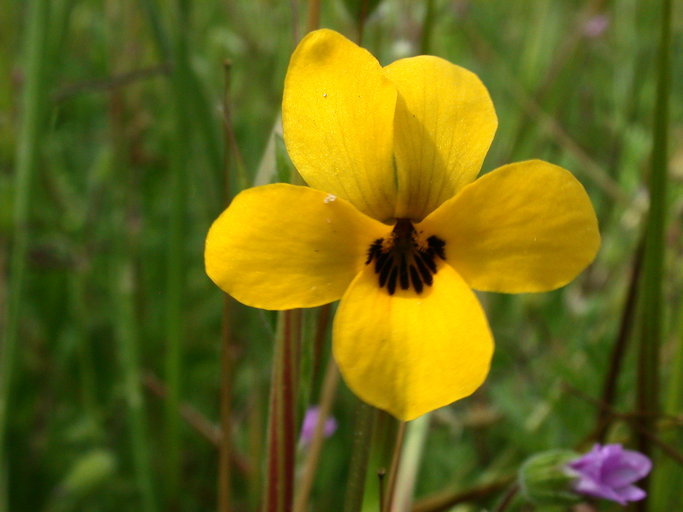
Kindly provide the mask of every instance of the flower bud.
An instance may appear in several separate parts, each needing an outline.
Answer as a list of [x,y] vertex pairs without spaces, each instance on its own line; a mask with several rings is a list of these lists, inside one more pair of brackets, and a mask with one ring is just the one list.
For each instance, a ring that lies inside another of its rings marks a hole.
[[519,484],[524,496],[530,501],[536,504],[554,504],[558,505],[575,503],[579,502],[579,496],[573,492],[573,485],[576,479],[576,474],[567,466],[570,462],[577,459],[580,455],[570,450],[553,450],[539,453],[528,459],[521,467],[519,471]]

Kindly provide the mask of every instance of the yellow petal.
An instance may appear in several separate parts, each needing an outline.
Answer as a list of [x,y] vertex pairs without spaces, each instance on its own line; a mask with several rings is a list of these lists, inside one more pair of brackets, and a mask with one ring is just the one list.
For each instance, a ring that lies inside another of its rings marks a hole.
[[412,290],[399,290],[393,295],[378,287],[377,276],[372,266],[368,266],[355,279],[341,301],[334,323],[333,340],[334,355],[347,385],[365,402],[387,411],[399,419],[407,421],[469,395],[479,387],[487,375],[493,350],[493,342],[485,316],[475,296],[459,275],[446,264],[442,264],[434,278],[434,283],[419,295]]
[[538,160],[533,160],[506,165],[481,177],[439,208],[419,226],[426,232],[435,234],[446,242],[445,252],[448,261],[472,287],[479,290],[512,293],[537,292],[551,290],[567,284],[593,260],[600,245],[600,238],[596,216],[588,196],[582,186],[571,173],[557,166]]
[[395,151],[398,174],[398,201],[395,217],[420,220],[476,177],[491,143],[497,126],[497,117],[487,89],[475,74],[465,69],[433,56],[419,56],[396,61],[385,68],[385,72],[397,86],[399,93],[395,117]]
[[284,184],[273,184],[246,190],[236,196],[232,203],[212,225],[207,236],[205,250],[206,273],[219,287],[245,305],[275,310],[317,306],[339,299],[364,264],[368,247],[372,242],[386,234],[386,226],[362,214],[346,201],[315,189]]
[[289,155],[302,176],[310,186],[329,192],[348,200],[363,212],[379,220],[386,220],[393,215],[395,200],[395,181],[392,161],[393,123],[396,94],[395,86],[385,77],[377,60],[369,53],[334,31],[323,29],[308,34],[300,43],[292,56],[286,76],[283,103],[283,125],[284,137]]

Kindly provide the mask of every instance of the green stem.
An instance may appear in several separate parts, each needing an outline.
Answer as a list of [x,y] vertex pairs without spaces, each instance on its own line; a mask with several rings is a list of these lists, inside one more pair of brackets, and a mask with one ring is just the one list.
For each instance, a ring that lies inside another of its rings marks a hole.
[[431,414],[426,414],[419,418],[410,422],[407,426],[407,431],[404,445],[402,451],[400,471],[397,477],[396,488],[396,493],[394,497],[394,503],[396,510],[405,511],[410,510],[412,502],[413,494],[420,466],[429,429]]
[[180,467],[180,421],[179,406],[181,393],[183,322],[183,298],[185,286],[184,243],[185,221],[186,216],[187,168],[189,148],[188,131],[190,118],[186,93],[191,88],[187,83],[187,42],[185,36],[189,19],[188,4],[185,0],[178,0],[174,7],[175,21],[173,28],[174,38],[172,42],[163,27],[161,14],[154,0],[138,0],[150,26],[160,59],[164,62],[171,61],[171,93],[173,100],[174,128],[170,150],[170,194],[168,224],[168,243],[166,255],[165,334],[164,378],[167,388],[167,399],[165,403],[165,462],[167,499],[174,500],[179,489]]
[[94,428],[96,436],[99,438],[103,432],[100,412],[95,394],[97,378],[94,371],[95,367],[85,321],[88,317],[88,311],[85,300],[85,269],[77,268],[70,277],[69,290],[73,319],[77,333],[77,343],[80,390],[83,409]]
[[368,464],[376,414],[378,410],[358,400],[350,466],[344,506],[344,512],[359,512],[362,505]]
[[[639,354],[637,407],[642,416],[638,424],[638,448],[643,454],[650,455],[652,451],[651,437],[645,434],[654,432],[656,427],[655,418],[660,409],[659,384],[659,362],[664,333],[663,325],[664,299],[663,295],[665,248],[665,233],[667,209],[668,139],[669,110],[671,25],[671,16],[672,4],[671,0],[662,0],[660,43],[658,54],[658,71],[657,94],[654,117],[653,142],[649,186],[650,207],[647,220],[643,277],[642,310],[642,325]],[[651,500],[643,500],[636,505],[639,512],[645,512],[650,509]],[[650,477],[640,485],[647,491],[650,486]]]
[[46,78],[48,61],[46,40],[49,24],[50,0],[35,0],[30,2],[27,14],[26,38],[24,42],[25,70],[25,85],[21,97],[22,114],[16,152],[16,173],[14,195],[14,224],[13,243],[9,269],[10,273],[6,318],[6,322],[0,356],[0,512],[9,511],[9,498],[7,493],[6,480],[8,473],[5,445],[11,387],[14,370],[16,345],[19,331],[24,284],[28,235],[28,225],[33,177],[36,172],[47,109],[47,87],[49,82]]
[[396,452],[396,443],[399,432],[399,422],[388,414],[382,411],[378,411],[375,417],[375,422],[366,477],[362,508],[362,512],[375,512],[379,510],[385,510],[383,506],[390,497],[386,491],[390,491],[392,463]]
[[[153,483],[149,441],[138,351],[140,346],[139,323],[136,314],[136,281],[135,266],[139,244],[139,234],[136,223],[128,221],[134,216],[135,189],[129,164],[122,156],[129,154],[125,125],[126,102],[122,90],[113,90],[110,95],[110,122],[112,161],[112,174],[118,178],[119,187],[113,189],[109,232],[113,243],[112,259],[113,267],[111,287],[112,291],[116,343],[121,369],[124,395],[128,410],[127,418],[130,435],[136,485],[141,497],[143,512],[157,512],[158,504]],[[121,3],[111,0],[107,6],[113,27],[123,27],[126,21]],[[119,42],[116,33],[112,33],[111,41],[112,51],[112,66],[115,70],[119,66],[118,55],[114,50]]]
[[[609,365],[604,380],[602,390],[602,403],[612,407],[617,395],[618,378],[623,368],[623,362],[627,352],[627,347],[633,331],[638,294],[641,275],[644,247],[642,240],[638,245],[632,266],[628,289],[624,305],[622,311],[618,333],[611,351]],[[594,437],[600,442],[604,442],[610,425],[612,421],[612,417],[605,408],[600,408],[597,413]]]
[[330,356],[325,374],[324,382],[322,388],[318,416],[303,468],[302,475],[298,482],[297,491],[294,504],[294,512],[305,512],[308,508],[308,500],[310,492],[312,488],[325,436],[324,434],[325,424],[329,416],[336,393],[339,375],[334,358]]
[[168,393],[165,410],[166,444],[166,496],[170,503],[175,500],[180,489],[181,445],[179,404],[181,395],[181,382],[183,354],[182,344],[184,337],[184,297],[186,281],[185,242],[188,179],[187,172],[190,148],[187,131],[191,117],[188,111],[188,95],[191,85],[188,81],[188,54],[186,34],[189,22],[189,6],[185,0],[178,0],[175,10],[175,20],[173,32],[173,62],[171,80],[173,98],[174,128],[170,159],[171,169],[171,182],[166,274],[165,331],[166,348],[164,372]]
[[420,53],[424,55],[431,53],[431,45],[432,35],[434,27],[435,13],[434,0],[427,0],[425,8],[425,14],[422,29],[420,44]]
[[[663,337],[663,294],[665,247],[665,232],[667,208],[667,170],[668,160],[667,149],[669,105],[671,26],[671,0],[662,0],[660,43],[658,54],[658,72],[657,95],[655,107],[653,142],[649,186],[650,207],[646,227],[645,252],[643,274],[643,291],[641,299],[641,328],[638,373],[637,407],[642,416],[638,433],[638,449],[649,456],[652,450],[651,438],[643,432],[653,433],[656,426],[654,419],[660,410],[659,385],[659,360]],[[649,500],[644,500],[637,505],[639,511],[647,511]],[[649,478],[641,485],[647,490],[649,483]]]
[[[232,323],[233,299],[226,294],[223,299],[221,344],[220,385],[220,414],[221,436],[219,449],[218,490],[218,512],[227,512],[231,511],[231,466],[230,459],[232,451],[232,392],[233,382],[232,346],[233,342]],[[224,65],[223,124],[224,130],[223,169],[223,204],[229,204],[232,198],[231,148],[228,135],[232,130],[232,122],[230,114],[231,96],[231,68],[228,61]]]
[[[123,374],[124,392],[128,410],[128,419],[131,436],[135,472],[138,488],[142,496],[143,508],[144,512],[153,512],[158,510],[151,478],[151,468],[149,452],[149,446],[141,385],[138,350],[138,339],[135,327],[134,298],[133,286],[134,280],[132,266],[128,261],[123,260],[119,265],[118,271],[114,273],[114,290],[117,306],[117,317],[116,321],[118,346],[120,351],[120,360]],[[122,253],[120,258],[125,258]]]

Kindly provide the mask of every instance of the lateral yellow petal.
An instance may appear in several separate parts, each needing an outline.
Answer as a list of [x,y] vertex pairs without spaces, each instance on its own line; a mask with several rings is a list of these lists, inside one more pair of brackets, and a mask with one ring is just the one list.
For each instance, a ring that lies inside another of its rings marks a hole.
[[291,58],[285,81],[283,104],[283,128],[286,147],[293,162],[309,186],[332,193],[349,201],[361,211],[379,220],[386,220],[393,216],[395,200],[395,181],[392,161],[393,143],[393,119],[397,92],[391,81],[386,78],[379,63],[371,54],[334,31],[323,29],[309,33],[299,44]]
[[240,193],[212,225],[207,236],[205,248],[205,265],[208,276],[222,289],[244,304],[265,309],[276,310],[317,306],[339,299],[363,265],[369,245],[388,231],[386,226],[360,213],[348,202],[318,190],[285,184],[273,184],[246,190]]
[[427,287],[419,296],[412,290],[397,290],[394,296],[378,286],[377,276],[372,266],[367,266],[355,279],[342,299],[334,322],[333,335],[334,356],[347,385],[364,401],[390,413],[400,420],[406,421],[470,395],[482,384],[488,372],[493,349],[493,340],[483,311],[476,297],[459,275],[448,264],[443,264],[438,270],[432,287]]
[[497,117],[487,89],[475,74],[438,57],[420,56],[395,61],[384,69],[399,91],[395,116],[395,151],[398,174],[398,202],[395,217],[400,218],[422,219],[476,177],[492,141],[497,127]]
[[510,293],[538,292],[551,290],[567,284],[594,259],[600,244],[597,219],[589,198],[583,187],[569,171],[538,159],[505,165],[480,178],[465,188],[455,197],[445,203],[421,223],[420,228],[441,238],[447,243],[445,249],[447,260],[474,289]]

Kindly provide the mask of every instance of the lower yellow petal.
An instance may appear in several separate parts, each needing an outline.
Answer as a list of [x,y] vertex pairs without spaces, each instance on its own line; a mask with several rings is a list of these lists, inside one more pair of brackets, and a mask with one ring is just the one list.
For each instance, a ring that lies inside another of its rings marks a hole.
[[445,264],[438,269],[433,284],[418,295],[412,290],[397,290],[394,295],[389,295],[385,288],[379,288],[377,275],[372,266],[367,266],[355,279],[342,299],[334,322],[333,339],[334,355],[347,385],[364,401],[406,421],[470,395],[482,384],[488,372],[493,350],[493,340],[483,311],[476,297],[463,280],[452,268]]
[[362,214],[346,201],[315,189],[284,184],[273,184],[246,190],[239,194],[211,227],[207,236],[205,250],[206,273],[219,287],[245,305],[274,310],[317,306],[339,299],[364,263],[369,245],[388,231],[386,226]]
[[472,183],[430,215],[419,227],[426,232],[435,234],[446,242],[445,252],[448,261],[472,287],[479,290],[512,293],[540,292],[555,289],[568,283],[594,259],[600,244],[597,219],[589,198],[581,184],[566,170],[543,161],[532,160],[507,165],[495,170]]

